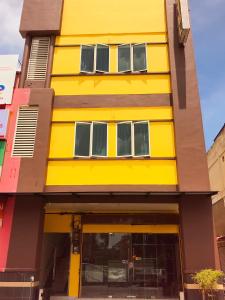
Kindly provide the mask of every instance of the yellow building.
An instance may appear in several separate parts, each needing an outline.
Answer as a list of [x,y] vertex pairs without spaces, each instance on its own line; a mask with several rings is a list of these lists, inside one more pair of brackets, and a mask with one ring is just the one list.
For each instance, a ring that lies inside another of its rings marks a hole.
[[[38,118],[35,124],[34,149],[29,158],[25,155],[31,146],[24,143],[22,147],[17,193],[24,193],[23,202],[24,226],[28,226],[27,236],[32,235],[35,250],[28,257],[24,257],[25,265],[35,273],[33,291],[40,289],[40,299],[111,298],[178,299],[185,293],[185,299],[198,299],[198,292],[190,274],[203,268],[214,267],[213,232],[212,227],[209,185],[191,35],[189,25],[188,7],[185,1],[163,0],[115,0],[111,1],[95,0],[25,0],[21,19],[20,32],[26,38],[20,88],[29,93],[28,107],[35,106],[38,111]],[[29,219],[34,216],[33,232],[29,232]],[[14,250],[16,243],[12,238],[11,243]],[[22,130],[17,124],[16,134]],[[204,210],[204,214],[199,215],[198,209]],[[26,208],[29,201],[29,217]],[[35,293],[28,299],[36,299]],[[20,235],[19,226],[14,226]],[[31,201],[37,205],[31,208]],[[206,252],[204,246],[207,242],[208,247]]]

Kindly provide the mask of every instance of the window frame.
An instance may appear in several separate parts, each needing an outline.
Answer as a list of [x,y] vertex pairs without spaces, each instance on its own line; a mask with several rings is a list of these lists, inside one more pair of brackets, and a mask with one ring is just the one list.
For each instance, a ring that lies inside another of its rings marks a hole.
[[[81,45],[80,46],[80,73],[85,74],[92,74],[96,72],[94,72],[95,68],[95,45],[87,44],[88,45],[83,44]],[[94,59],[93,70],[92,72],[88,71],[85,71],[81,70],[82,62],[82,50],[84,46],[87,47],[94,47]]]
[[91,139],[91,126],[90,127],[90,133],[89,148],[89,156],[77,155],[75,151],[76,149],[76,138],[77,124],[87,124],[91,125],[91,124],[91,122],[80,121],[76,121],[75,124],[74,140],[74,147],[73,156],[76,158],[87,158],[87,159],[91,157],[90,155],[90,151],[91,143],[90,145]]
[[[132,45],[132,72],[134,73],[147,72],[148,67],[147,58],[147,43],[136,43]],[[146,65],[146,69],[135,71],[134,70],[134,46],[138,46],[140,45],[144,45],[145,47],[145,53]]]
[[[110,45],[104,44],[81,44],[80,47],[80,73],[85,74],[93,74],[100,73],[104,74],[105,73],[109,73],[110,71]],[[82,50],[84,46],[87,47],[93,47],[94,49],[94,55],[93,70],[92,72],[86,71],[81,70],[82,60]],[[97,65],[97,47],[98,45],[103,46],[107,46],[109,51],[108,68],[109,66],[108,71],[99,70],[98,71],[96,67]]]
[[[95,62],[95,72],[93,73],[103,73],[103,74],[105,73],[109,73],[110,71],[110,45],[104,44],[96,44],[95,47],[95,58],[94,56]],[[97,54],[98,46],[107,46],[109,51],[108,66],[108,71],[98,70],[97,69]]]
[[[123,44],[118,45],[117,50],[117,72],[120,73],[127,73],[132,72],[132,67],[133,69],[132,62],[132,44],[130,43],[127,44],[125,43]],[[119,71],[119,48],[123,46],[128,46],[129,44],[130,50],[130,70]]]
[[[73,157],[76,158],[82,158],[86,159],[95,158],[101,157],[99,158],[107,158],[108,156],[108,124],[107,122],[95,121],[89,121],[91,122],[85,121],[75,121],[74,138],[74,146]],[[90,132],[89,149],[89,155],[87,156],[80,155],[76,155],[75,151],[76,147],[76,134],[77,124],[89,124],[90,126]],[[106,156],[98,155],[93,155],[93,124],[106,124],[107,128],[106,149]]]
[[[134,43],[136,44],[129,43],[131,44],[127,43],[129,44],[123,44],[118,45],[117,50],[117,69],[118,73],[136,73],[147,72],[148,68],[147,53],[147,43]],[[146,65],[146,69],[135,71],[134,70],[134,46],[138,46],[139,45],[144,45],[145,47],[145,53]],[[123,46],[127,46],[128,45],[130,46],[130,63],[131,69],[129,70],[123,71],[119,71],[119,47]]]
[[[108,124],[107,122],[97,121],[93,121],[91,127],[91,133],[90,137],[92,138],[91,141],[92,146],[91,149],[91,157],[96,158],[100,157],[103,158],[108,157]],[[106,133],[106,154],[105,156],[101,155],[93,155],[93,125],[95,124],[102,124],[106,125],[107,130]]]
[[[124,158],[128,157],[126,158],[132,157],[132,151],[133,153],[132,148],[132,121],[123,121],[121,122],[117,122],[116,125],[116,157],[126,157]],[[130,124],[131,126],[131,154],[127,155],[118,155],[118,125],[121,124]]]
[[[116,157],[120,158],[121,157],[129,158],[130,157],[138,158],[145,157],[149,157],[151,156],[151,152],[150,133],[150,122],[147,120],[143,120],[141,121],[127,121],[117,122],[116,125]],[[149,153],[144,155],[135,155],[135,141],[134,128],[134,124],[140,124],[142,123],[147,123],[148,125],[148,136],[149,138],[148,143],[149,149]],[[118,155],[118,124],[127,124],[130,123],[131,125],[131,155]]]
[[[149,154],[151,154],[150,149],[150,122],[146,120],[142,120],[144,121],[135,121],[132,123],[133,131],[133,157],[137,158],[140,157],[148,157],[152,156]],[[148,141],[149,153],[144,155],[135,155],[135,141],[134,128],[134,124],[144,124],[147,123],[148,127]]]

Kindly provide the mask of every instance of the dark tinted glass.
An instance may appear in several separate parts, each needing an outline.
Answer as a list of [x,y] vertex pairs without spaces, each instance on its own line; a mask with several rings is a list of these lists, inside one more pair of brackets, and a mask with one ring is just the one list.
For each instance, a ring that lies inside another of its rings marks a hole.
[[97,71],[108,72],[109,70],[109,47],[105,45],[97,45],[97,56],[96,69]]
[[118,71],[121,72],[126,71],[130,71],[131,69],[130,52],[130,45],[123,45],[118,47]]
[[133,48],[133,67],[134,71],[142,71],[147,69],[146,62],[146,49],[145,44],[140,44],[138,45],[134,45]]
[[84,72],[93,72],[94,70],[94,46],[82,46],[81,61],[81,71]]
[[76,131],[75,150],[75,155],[78,156],[89,156],[90,140],[90,128],[91,124],[85,124],[77,123],[76,126]]
[[179,245],[177,235],[172,234],[122,233],[85,233],[83,237],[82,268],[82,280],[81,297],[85,298],[112,298],[161,299],[179,299],[178,294],[180,283],[180,266]]
[[118,156],[122,156],[131,155],[131,123],[124,123],[122,124],[117,124],[117,154]]
[[106,156],[107,154],[107,124],[93,123],[93,140],[92,151],[92,155],[99,156]]
[[134,151],[136,156],[147,155],[149,155],[149,136],[148,123],[146,122],[142,123],[134,123]]

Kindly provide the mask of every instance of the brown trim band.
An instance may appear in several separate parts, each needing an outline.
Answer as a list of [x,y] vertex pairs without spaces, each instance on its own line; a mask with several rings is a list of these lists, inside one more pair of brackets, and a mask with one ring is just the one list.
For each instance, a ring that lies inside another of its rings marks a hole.
[[167,106],[171,106],[171,94],[149,94],[143,95],[138,94],[134,95],[88,95],[66,96],[55,96],[54,101],[54,108],[97,108],[106,107],[104,108],[111,107],[154,107]]
[[88,158],[83,157],[79,157],[73,156],[75,157],[62,157],[48,158],[48,161],[73,161],[73,160],[77,161],[81,160],[88,161],[105,160],[105,161],[116,160],[134,160],[132,161],[141,160],[161,160],[165,161],[166,160],[176,160],[176,157],[86,157]]
[[148,193],[152,192],[167,193],[176,192],[178,191],[177,186],[178,185],[98,185],[92,186],[94,185],[74,186],[76,185],[70,186],[65,186],[61,185],[63,186],[45,186],[45,188],[44,192],[51,193],[67,193],[65,192],[72,193],[94,193],[98,192],[100,193],[104,192],[109,193]]
[[126,72],[122,73],[116,72],[109,73],[111,72],[103,73],[85,73],[79,72],[81,73],[65,73],[51,74],[51,77],[73,77],[80,76],[78,77],[87,76],[125,76],[129,75],[130,76],[135,75],[133,76],[139,75],[137,76],[148,75],[170,75],[170,72],[136,72],[138,73],[132,72]]

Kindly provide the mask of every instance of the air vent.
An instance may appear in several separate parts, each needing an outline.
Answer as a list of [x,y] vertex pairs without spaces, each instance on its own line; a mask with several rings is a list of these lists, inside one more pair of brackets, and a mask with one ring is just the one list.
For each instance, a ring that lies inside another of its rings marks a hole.
[[23,157],[33,157],[35,141],[36,132],[38,115],[38,107],[36,106],[24,106],[20,107],[17,119],[17,123],[14,141],[13,150],[12,156]]
[[31,49],[28,68],[27,77],[28,80],[36,80],[43,81],[46,79],[46,75],[48,62],[50,39],[49,37],[40,37],[38,38],[36,37],[32,39],[32,42]]

